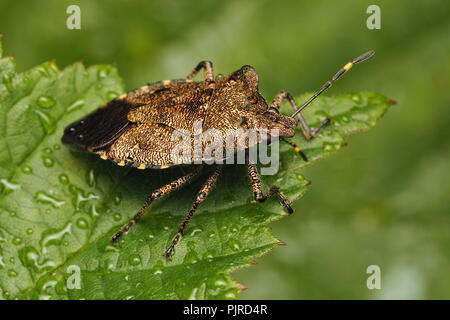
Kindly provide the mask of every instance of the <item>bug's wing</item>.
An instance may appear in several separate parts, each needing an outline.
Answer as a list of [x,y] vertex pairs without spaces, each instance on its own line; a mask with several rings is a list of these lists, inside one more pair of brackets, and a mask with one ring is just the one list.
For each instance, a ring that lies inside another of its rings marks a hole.
[[108,157],[115,160],[123,160],[127,163],[137,166],[144,164],[153,166],[168,166],[182,162],[186,163],[191,161],[191,155],[183,152],[192,150],[192,141],[190,135],[178,134],[175,129],[166,125],[158,123],[135,123],[130,126],[112,145],[107,153]]
[[138,106],[124,99],[117,99],[110,102],[104,106],[96,110],[84,118],[69,125],[65,130],[62,139],[62,143],[70,144],[91,151],[96,151],[104,149],[111,145],[131,124],[127,117],[130,110]]

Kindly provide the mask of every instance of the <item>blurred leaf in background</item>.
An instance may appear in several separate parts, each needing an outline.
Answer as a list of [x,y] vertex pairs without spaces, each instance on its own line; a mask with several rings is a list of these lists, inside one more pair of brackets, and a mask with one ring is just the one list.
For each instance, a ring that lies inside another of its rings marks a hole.
[[[274,224],[273,229],[288,245],[261,259],[258,267],[237,272],[233,276],[250,287],[240,298],[450,298],[450,202],[447,197],[450,192],[450,96],[447,91],[450,80],[450,4],[446,1],[375,1],[381,7],[381,30],[368,30],[366,9],[373,1],[236,1],[169,1],[165,2],[115,1],[77,1],[82,13],[81,30],[66,30],[66,8],[74,1],[1,1],[0,6],[0,28],[8,54],[17,56],[19,72],[54,58],[61,67],[81,59],[87,64],[115,62],[128,90],[155,80],[180,77],[180,70],[188,70],[201,59],[213,60],[217,73],[226,74],[245,64],[253,65],[259,73],[261,91],[270,100],[280,89],[294,93],[317,90],[343,64],[360,53],[372,49],[377,53],[370,63],[354,70],[331,89],[329,94],[370,90],[395,98],[399,102],[374,131],[351,138],[346,150],[316,166],[307,169],[304,175],[313,180],[310,190],[296,206],[296,215]],[[382,290],[367,290],[366,267],[373,264],[381,266]]]

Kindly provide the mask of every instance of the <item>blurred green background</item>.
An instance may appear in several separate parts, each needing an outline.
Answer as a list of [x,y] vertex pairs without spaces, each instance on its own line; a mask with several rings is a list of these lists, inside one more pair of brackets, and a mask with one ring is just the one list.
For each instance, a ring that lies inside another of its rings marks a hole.
[[[240,1],[74,1],[10,1],[1,0],[0,5],[0,25],[5,53],[16,57],[18,71],[23,71],[44,61],[55,59],[60,69],[80,59],[86,64],[115,63],[129,90],[148,82],[185,76],[202,59],[214,61],[216,73],[226,74],[246,64],[254,66],[259,73],[261,91],[269,100],[281,89],[296,95],[317,89],[350,59],[372,48],[377,54],[370,61],[356,67],[330,90],[327,94],[358,91],[377,91],[398,101],[374,130],[350,138],[349,146],[335,155],[305,170],[305,175],[313,181],[311,188],[295,206],[296,214],[272,225],[274,233],[288,244],[259,259],[259,265],[234,272],[234,278],[250,287],[240,297],[244,299],[273,299],[354,298],[358,299],[399,298],[411,299],[430,298],[450,298],[450,27],[450,4],[448,0],[436,1]],[[375,3],[381,7],[381,30],[368,30],[366,7]],[[68,30],[66,8],[73,3],[81,7],[81,30]],[[368,290],[366,268],[374,264],[381,267],[381,290]]]

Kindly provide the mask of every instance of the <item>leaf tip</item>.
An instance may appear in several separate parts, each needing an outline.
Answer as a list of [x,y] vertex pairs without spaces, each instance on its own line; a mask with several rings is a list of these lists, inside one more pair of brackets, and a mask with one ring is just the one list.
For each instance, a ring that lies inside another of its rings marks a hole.
[[391,99],[387,102],[391,105],[396,105],[398,102],[396,100],[392,99]]

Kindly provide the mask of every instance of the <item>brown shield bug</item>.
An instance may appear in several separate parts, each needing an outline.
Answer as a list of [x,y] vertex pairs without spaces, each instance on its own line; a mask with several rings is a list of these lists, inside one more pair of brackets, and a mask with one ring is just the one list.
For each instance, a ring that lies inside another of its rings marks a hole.
[[[99,155],[103,159],[110,159],[120,166],[132,166],[138,169],[163,169],[179,164],[173,157],[172,152],[178,142],[171,138],[175,130],[184,130],[193,142],[195,134],[194,129],[195,122],[200,121],[203,130],[213,128],[225,133],[228,129],[239,130],[244,133],[250,129],[271,133],[277,131],[277,137],[293,146],[306,162],[306,157],[297,145],[285,139],[293,136],[298,123],[307,141],[317,135],[331,120],[327,119],[312,132],[301,114],[302,110],[354,65],[367,59],[373,55],[374,51],[369,51],[348,63],[335,74],[333,78],[325,83],[319,91],[298,108],[290,93],[282,92],[278,93],[269,105],[259,92],[258,85],[258,75],[253,67],[246,65],[227,76],[214,78],[212,63],[208,61],[201,61],[185,79],[175,80],[167,80],[147,85],[118,97],[65,129],[62,141]],[[191,156],[186,163],[192,163],[193,171],[172,182],[153,191],[148,197],[133,219],[112,237],[111,241],[115,243],[134,226],[151,203],[178,189],[193,179],[205,167],[201,165],[194,165],[194,160]],[[216,163],[214,169],[198,193],[195,201],[165,254],[169,258],[184,232],[187,225],[198,207],[207,197],[221,173],[222,165]],[[255,164],[249,163],[247,158],[248,174],[255,200],[263,202],[274,194],[290,215],[294,211],[277,186],[272,187],[264,194],[261,187],[261,181]],[[287,98],[294,111],[291,117],[279,114],[279,107]],[[192,81],[202,68],[204,73],[205,81]],[[243,149],[249,148],[250,144],[246,139]],[[233,145],[233,150],[237,151],[238,147]]]

